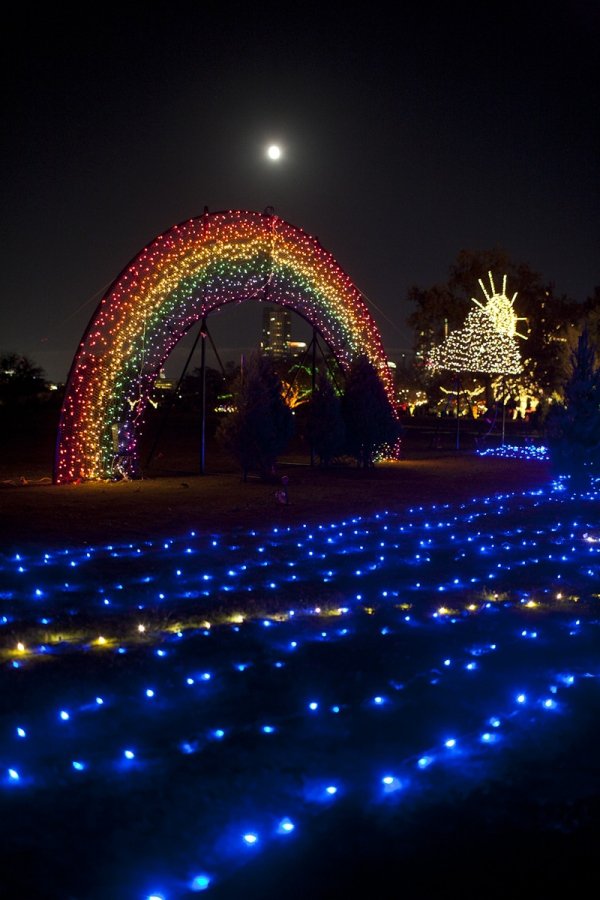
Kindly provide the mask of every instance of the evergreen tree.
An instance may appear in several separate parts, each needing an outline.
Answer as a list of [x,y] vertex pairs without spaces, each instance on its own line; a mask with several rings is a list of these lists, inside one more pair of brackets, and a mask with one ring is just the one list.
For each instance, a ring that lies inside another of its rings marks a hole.
[[359,467],[367,468],[373,464],[373,458],[377,449],[387,443],[393,445],[400,434],[400,424],[389,400],[382,382],[375,368],[366,355],[361,355],[354,360],[348,371],[345,390],[342,400],[342,413],[346,429],[346,441],[348,452],[356,458]]
[[564,401],[553,405],[549,410],[546,422],[548,444],[553,465],[558,474],[569,474],[573,483],[582,484],[589,480],[590,476],[597,475],[600,469],[600,370],[596,366],[596,349],[589,339],[588,331],[585,327],[579,338],[577,348],[571,355],[571,374],[564,386]]
[[331,462],[333,458],[343,452],[345,436],[345,427],[342,415],[341,402],[324,370],[322,368],[317,375],[314,393],[309,404],[308,434],[312,449],[319,457],[321,465],[327,467]]
[[[207,434],[214,435],[221,416],[216,412],[216,408],[228,392],[225,375],[221,371],[207,366],[205,370],[205,418]],[[180,408],[201,411],[203,391],[202,378],[202,372],[201,368],[195,368],[192,373],[185,377],[181,386],[181,399]]]
[[236,410],[222,421],[216,433],[221,445],[240,463],[245,481],[250,470],[256,470],[263,479],[273,477],[277,457],[287,445],[293,430],[293,419],[291,411],[283,400],[281,383],[269,359],[253,353],[233,386],[233,402]]

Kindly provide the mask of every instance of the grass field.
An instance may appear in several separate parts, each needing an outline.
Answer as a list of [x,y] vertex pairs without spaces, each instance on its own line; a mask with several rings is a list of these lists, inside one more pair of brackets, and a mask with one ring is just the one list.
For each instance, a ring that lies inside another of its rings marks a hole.
[[[546,462],[478,458],[473,451],[473,435],[462,434],[463,449],[456,450],[456,436],[452,421],[434,437],[432,430],[407,428],[403,446],[403,458],[399,463],[381,464],[368,471],[359,471],[349,462],[326,469],[311,465],[307,448],[297,448],[280,459],[276,475],[289,477],[289,506],[283,507],[274,499],[278,483],[264,483],[253,477],[243,483],[238,470],[211,439],[205,450],[205,475],[200,475],[200,445],[197,416],[186,415],[170,421],[140,481],[55,486],[51,485],[57,413],[48,410],[47,415],[3,425],[0,446],[0,540],[6,548],[39,542],[93,543],[161,534],[183,534],[188,528],[217,529],[257,526],[268,523],[281,525],[372,513],[385,509],[398,510],[417,504],[460,502],[498,492],[522,490],[549,482],[550,468]],[[145,464],[154,443],[154,434],[148,434],[140,457]]]
[[2,459],[0,589],[2,691],[0,695],[1,887],[6,897],[57,900],[175,900],[204,892],[221,900],[299,898],[474,898],[556,894],[593,897],[594,854],[600,822],[598,574],[600,502],[595,492],[573,494],[554,485],[545,462],[487,458],[406,441],[404,460],[362,472],[345,465],[322,471],[298,457],[282,460],[277,474],[289,476],[289,506],[275,501],[276,483],[245,482],[211,447],[205,476],[194,473],[194,447],[166,453],[142,481],[52,486],[45,442],[41,438],[19,456],[14,447]]

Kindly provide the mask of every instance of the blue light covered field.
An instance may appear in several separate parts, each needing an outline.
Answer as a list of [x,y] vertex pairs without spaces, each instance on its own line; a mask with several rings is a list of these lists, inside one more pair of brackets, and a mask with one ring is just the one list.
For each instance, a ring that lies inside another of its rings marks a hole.
[[[329,858],[351,868],[360,854],[374,856],[373,842],[406,835],[422,811],[444,802],[457,810],[473,793],[515,778],[525,761],[551,766],[566,742],[585,748],[585,725],[599,707],[600,646],[597,609],[600,557],[600,498],[593,492],[573,495],[560,482],[543,491],[359,519],[249,533],[198,535],[80,551],[53,548],[0,559],[2,693],[0,732],[3,868],[14,897],[145,898],[280,896],[261,873],[310,859],[316,839],[329,841]],[[582,792],[598,784],[598,767],[589,767]],[[343,850],[350,822],[366,828]]]

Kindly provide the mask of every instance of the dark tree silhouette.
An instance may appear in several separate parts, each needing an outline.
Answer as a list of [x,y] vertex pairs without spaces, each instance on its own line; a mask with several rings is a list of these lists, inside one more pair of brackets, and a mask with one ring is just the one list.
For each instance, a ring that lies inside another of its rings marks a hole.
[[[213,436],[221,417],[216,410],[218,406],[223,404],[228,398],[229,392],[225,376],[221,371],[207,366],[205,370],[206,420],[206,433]],[[202,372],[200,368],[196,368],[184,378],[181,387],[181,407],[197,411],[202,411]]]
[[31,361],[27,356],[12,353],[5,353],[0,356],[0,406],[7,406],[7,407],[29,403],[37,399],[46,389],[46,383],[44,370]]
[[332,459],[343,452],[346,431],[342,414],[341,401],[325,372],[322,368],[317,375],[314,393],[309,404],[308,427],[308,435],[312,448],[319,458],[321,466],[327,467],[331,463]]
[[579,338],[577,348],[571,355],[571,374],[564,386],[564,401],[551,406],[546,419],[547,438],[552,462],[557,473],[570,475],[573,482],[579,484],[587,482],[590,476],[597,475],[600,468],[600,370],[596,366],[596,346],[590,342],[587,328],[584,328]]
[[281,383],[274,370],[270,360],[257,354],[252,354],[233,386],[233,400],[235,412],[228,414],[218,427],[217,436],[223,447],[240,463],[245,481],[250,470],[256,470],[264,480],[273,477],[277,457],[287,446],[293,431],[293,415],[283,399]]
[[342,413],[346,429],[346,444],[348,452],[356,459],[359,467],[366,468],[373,464],[373,458],[377,449],[385,444],[394,444],[400,433],[400,424],[375,368],[366,355],[360,355],[351,364],[347,375],[345,391],[342,400]]

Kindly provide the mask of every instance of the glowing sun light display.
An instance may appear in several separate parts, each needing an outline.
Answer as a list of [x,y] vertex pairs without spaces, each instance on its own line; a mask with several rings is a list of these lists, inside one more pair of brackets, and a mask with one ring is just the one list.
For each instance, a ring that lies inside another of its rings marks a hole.
[[516,331],[518,321],[527,321],[522,317],[517,317],[513,308],[517,295],[516,291],[510,301],[506,293],[506,286],[507,276],[503,275],[502,293],[497,292],[494,283],[492,273],[488,272],[491,290],[491,294],[487,291],[483,281],[479,278],[479,284],[486,298],[486,305],[480,303],[476,298],[472,298],[473,302],[482,309],[489,317],[498,331],[512,337],[517,336],[526,340],[525,336]]
[[379,331],[358,289],[317,239],[271,214],[234,210],[204,214],[170,228],[145,247],[114,281],[97,308],[80,343],[70,371],[59,424],[54,482],[111,479],[125,459],[128,474],[138,474],[138,439],[155,380],[174,347],[196,322],[227,304],[262,300],[294,310],[319,332],[344,370],[358,355],[365,354],[377,370],[393,404],[393,385]]
[[517,316],[513,308],[517,293],[510,300],[506,293],[506,275],[503,276],[502,293],[496,290],[492,274],[488,272],[491,292],[487,290],[481,278],[479,282],[486,299],[485,305],[472,298],[478,308],[469,313],[463,327],[452,332],[442,344],[432,350],[428,362],[430,368],[458,372],[467,372],[512,375],[518,374],[523,370],[516,337],[526,339],[517,330],[517,322],[526,320]]

